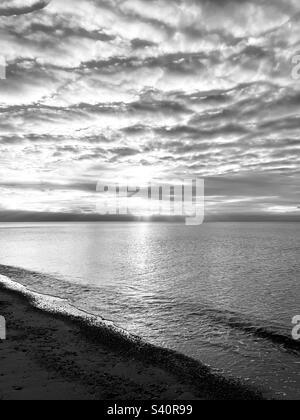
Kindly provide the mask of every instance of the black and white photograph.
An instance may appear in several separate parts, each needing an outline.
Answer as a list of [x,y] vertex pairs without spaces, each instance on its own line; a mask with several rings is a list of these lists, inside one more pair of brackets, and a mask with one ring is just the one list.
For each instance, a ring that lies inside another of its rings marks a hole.
[[101,417],[117,416],[130,418],[187,417],[200,413],[201,401],[266,401],[300,400],[300,0],[0,0],[0,401],[97,400]]

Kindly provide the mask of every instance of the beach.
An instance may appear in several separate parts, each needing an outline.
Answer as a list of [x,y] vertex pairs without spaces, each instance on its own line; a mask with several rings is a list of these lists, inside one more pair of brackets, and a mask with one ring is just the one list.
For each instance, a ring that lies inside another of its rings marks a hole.
[[211,373],[209,369],[195,361],[177,353],[142,343],[128,340],[109,328],[89,325],[77,317],[68,317],[58,313],[48,313],[32,305],[29,297],[0,286],[0,313],[7,321],[7,339],[0,342],[0,359],[1,363],[0,382],[0,400],[7,400],[166,400],[237,399],[261,399],[260,394],[238,382],[226,380],[220,376]]

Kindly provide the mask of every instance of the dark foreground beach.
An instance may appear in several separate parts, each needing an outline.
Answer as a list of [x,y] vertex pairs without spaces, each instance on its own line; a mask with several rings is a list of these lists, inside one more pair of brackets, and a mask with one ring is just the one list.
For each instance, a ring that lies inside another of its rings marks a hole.
[[7,341],[0,341],[0,400],[7,400],[45,400],[92,400],[96,399],[107,400],[152,400],[243,399],[261,399],[260,394],[237,382],[227,380],[211,373],[209,369],[193,360],[171,351],[157,348],[138,340],[131,340],[108,327],[93,326],[74,316],[73,318],[57,314],[48,313],[32,305],[29,297],[0,286],[0,314],[6,318],[7,326]]

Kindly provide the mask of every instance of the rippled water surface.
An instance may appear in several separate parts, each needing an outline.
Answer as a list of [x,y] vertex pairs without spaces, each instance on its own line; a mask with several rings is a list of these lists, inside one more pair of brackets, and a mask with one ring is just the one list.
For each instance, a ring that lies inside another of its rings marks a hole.
[[[225,375],[240,376],[249,382],[264,388],[267,396],[300,398],[300,343],[291,339],[292,318],[300,313],[299,255],[300,245],[300,224],[230,224],[208,224],[198,227],[170,224],[100,224],[0,224],[0,274],[8,274],[36,291],[66,297],[77,306],[111,320],[122,327],[154,343],[175,349],[200,360],[222,371]],[[16,267],[37,272],[33,275],[18,269],[14,270],[5,266]]]

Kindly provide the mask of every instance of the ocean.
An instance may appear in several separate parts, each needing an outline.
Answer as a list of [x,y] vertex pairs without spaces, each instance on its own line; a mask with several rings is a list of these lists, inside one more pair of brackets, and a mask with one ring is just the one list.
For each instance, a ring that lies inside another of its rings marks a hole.
[[20,283],[35,292],[62,297],[78,308],[101,317],[153,344],[175,350],[202,362],[226,377],[241,378],[245,382],[260,388],[267,398],[300,399],[300,342],[292,339],[292,318],[300,314],[300,286],[299,277],[300,223],[215,223],[189,227],[179,224],[115,223],[23,223],[23,224],[0,224],[0,274]]

